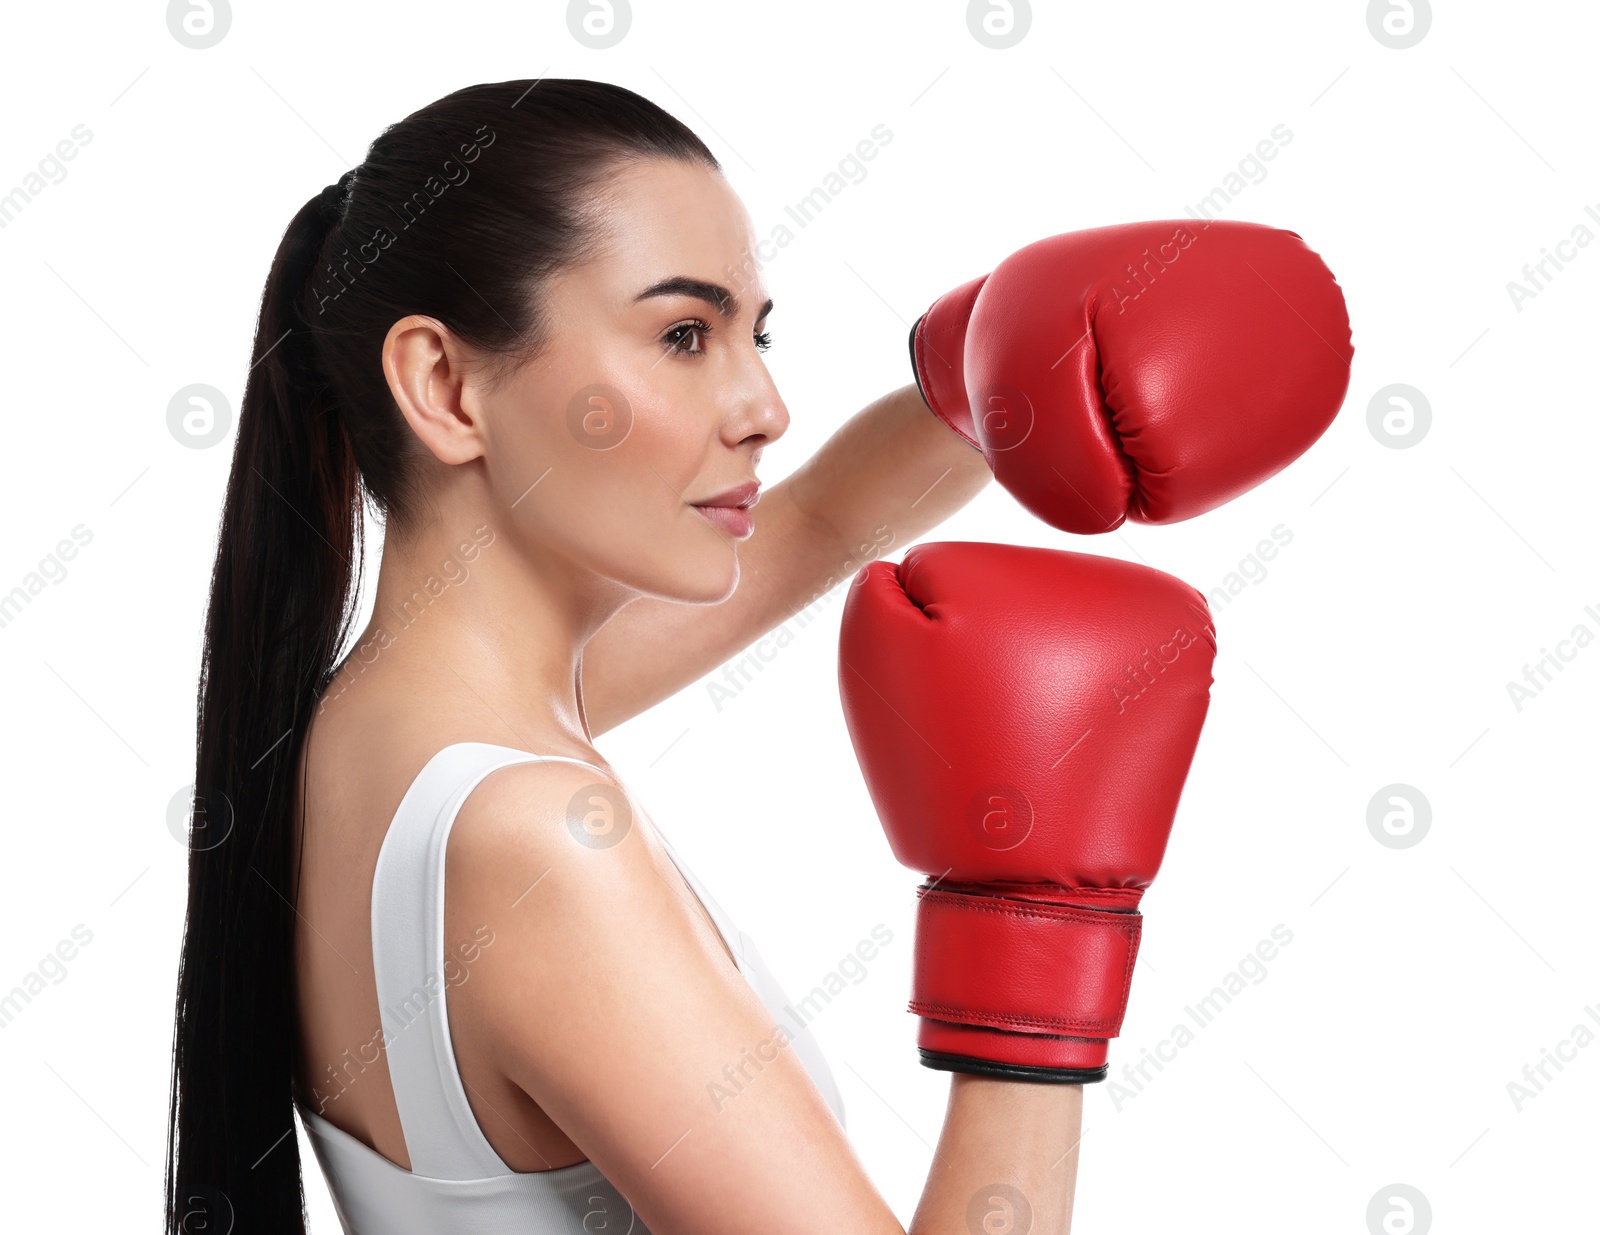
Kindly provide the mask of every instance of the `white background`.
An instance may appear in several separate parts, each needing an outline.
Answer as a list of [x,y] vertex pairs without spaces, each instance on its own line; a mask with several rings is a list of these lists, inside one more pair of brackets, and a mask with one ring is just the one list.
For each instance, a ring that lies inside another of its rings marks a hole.
[[[1293,539],[1237,597],[1213,602],[1220,642],[1213,704],[1162,873],[1147,900],[1144,950],[1113,1068],[1138,1061],[1278,923],[1294,933],[1265,974],[1132,1096],[1087,1090],[1078,1231],[1367,1231],[1371,1198],[1397,1182],[1421,1190],[1438,1231],[1591,1230],[1600,1044],[1584,1048],[1517,1110],[1506,1085],[1600,1012],[1595,913],[1594,692],[1600,648],[1589,644],[1519,710],[1506,685],[1581,625],[1600,636],[1600,576],[1594,556],[1596,244],[1517,307],[1506,286],[1600,208],[1592,64],[1600,23],[1591,5],[1441,4],[1419,43],[1394,50],[1371,33],[1364,3],[1039,4],[1020,43],[995,51],[972,37],[962,3],[636,4],[627,38],[605,51],[575,41],[561,3],[238,4],[228,36],[206,51],[180,45],[155,4],[23,5],[7,11],[0,194],[20,184],[78,124],[93,140],[0,230],[0,326],[7,384],[0,593],[22,584],[77,524],[93,539],[0,633],[8,801],[0,939],[0,993],[21,981],[79,923],[94,939],[0,1034],[6,1226],[71,1210],[78,1229],[152,1228],[158,1212],[185,853],[167,829],[167,805],[193,777],[193,707],[207,575],[232,441],[197,452],[167,432],[167,401],[189,383],[214,384],[237,409],[267,264],[292,213],[351,164],[386,123],[471,82],[554,75],[603,77],[638,90],[683,118],[711,145],[764,235],[882,123],[893,140],[767,268],[775,345],[767,357],[794,421],[763,467],[768,484],[790,471],[861,405],[908,380],[905,329],[933,297],[1038,237],[1101,224],[1184,215],[1280,124],[1293,139],[1219,214],[1293,228],[1323,255],[1345,288],[1356,357],[1345,411],[1287,472],[1192,523],[1074,539],[1036,523],[993,486],[933,537],[1052,545],[1141,560],[1213,592],[1280,523]],[[907,999],[915,876],[894,864],[874,818],[841,723],[834,664],[840,594],[720,711],[701,682],[600,741],[682,854],[793,992],[806,992],[881,921],[896,941],[813,1025],[836,1071],[861,1159],[902,1220],[909,1220],[930,1160],[948,1080],[917,1065]],[[1396,782],[1427,798],[1432,829],[1409,849],[1381,845],[1368,828],[1368,802]],[[1422,391],[1433,419],[1421,442],[1398,450],[1368,428],[1368,401],[1394,382]],[[338,1229],[308,1151],[313,1228]]]

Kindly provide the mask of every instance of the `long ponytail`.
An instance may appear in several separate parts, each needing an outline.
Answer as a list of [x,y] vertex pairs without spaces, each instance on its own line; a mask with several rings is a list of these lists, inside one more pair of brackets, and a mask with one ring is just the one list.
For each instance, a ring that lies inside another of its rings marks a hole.
[[213,571],[198,700],[198,735],[186,937],[179,973],[170,1135],[182,1150],[168,1166],[168,1231],[248,1229],[282,1232],[304,1231],[299,1151],[292,1104],[294,1044],[292,805],[299,740],[345,638],[360,564],[360,489],[352,446],[318,373],[311,335],[298,313],[299,300],[330,232],[329,211],[320,194],[294,215],[279,248],[262,298],[253,361],[241,410]]
[[281,240],[262,296],[213,567],[200,679],[187,916],[178,977],[167,1160],[165,1230],[304,1235],[304,1204],[294,1106],[299,1030],[294,972],[296,862],[294,824],[300,748],[350,632],[361,579],[364,507],[369,500],[393,532],[421,516],[419,444],[393,402],[381,364],[383,340],[393,322],[412,313],[432,316],[490,361],[489,381],[539,353],[548,331],[540,294],[544,281],[594,251],[593,191],[609,171],[628,160],[653,156],[719,167],[694,133],[653,103],[619,86],[575,78],[481,84],[447,95],[382,132],[359,167],[299,209]]

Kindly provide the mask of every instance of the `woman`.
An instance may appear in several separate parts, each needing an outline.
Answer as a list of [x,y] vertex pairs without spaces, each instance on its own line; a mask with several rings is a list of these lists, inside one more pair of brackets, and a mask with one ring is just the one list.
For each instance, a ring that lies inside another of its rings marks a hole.
[[[967,502],[990,478],[982,456],[936,419],[909,384],[866,407],[756,507],[758,463],[789,421],[762,357],[771,302],[750,258],[752,223],[707,149],[684,125],[627,89],[578,79],[474,85],[386,129],[358,168],[300,209],[285,234],[264,292],[215,563],[200,694],[196,805],[213,839],[194,846],[178,1003],[167,1229],[303,1230],[294,1110],[301,1112],[348,1231],[902,1232],[850,1149],[826,1064],[806,1034],[763,1052],[759,1080],[720,1100],[714,1082],[772,1036],[785,995],[609,769],[592,739],[696,680],[840,581],[838,568],[916,539]],[[940,1149],[912,1229],[930,1235],[996,1219],[1020,1186],[1040,1232],[1067,1229],[1082,1089],[955,1074]],[[359,575],[363,500],[386,521],[374,616],[342,665]]]

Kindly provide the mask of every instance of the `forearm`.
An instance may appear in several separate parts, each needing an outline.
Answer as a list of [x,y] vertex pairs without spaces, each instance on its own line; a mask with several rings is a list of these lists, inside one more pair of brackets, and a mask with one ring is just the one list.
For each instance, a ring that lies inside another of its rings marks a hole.
[[841,545],[877,544],[873,558],[915,541],[969,502],[993,477],[981,453],[966,443],[932,413],[912,383],[876,399],[840,427],[816,454],[787,479],[796,505],[816,520],[832,527]]
[[1082,1086],[1007,1081],[953,1072],[943,1131],[922,1197],[909,1228],[910,1235],[971,1235],[972,1231],[1040,1235],[1066,1235],[1070,1231],[1082,1112]]

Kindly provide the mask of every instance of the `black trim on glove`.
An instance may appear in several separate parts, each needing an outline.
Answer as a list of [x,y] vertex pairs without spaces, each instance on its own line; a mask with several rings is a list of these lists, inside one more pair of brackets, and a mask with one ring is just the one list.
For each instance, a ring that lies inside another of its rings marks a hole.
[[914,380],[920,395],[932,411],[932,406],[926,392],[921,385],[919,369],[916,356],[915,341],[917,331],[926,315],[926,311],[913,324],[908,336],[908,348]]
[[1108,1074],[1109,1064],[1091,1069],[1072,1069],[1005,1063],[937,1052],[919,1048],[922,1065],[932,1069],[988,1076],[1002,1079],[1061,1084],[1083,1084],[1104,1081]]

